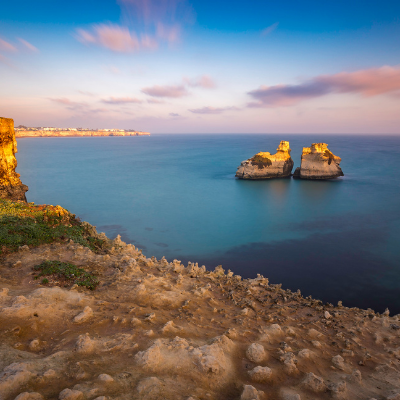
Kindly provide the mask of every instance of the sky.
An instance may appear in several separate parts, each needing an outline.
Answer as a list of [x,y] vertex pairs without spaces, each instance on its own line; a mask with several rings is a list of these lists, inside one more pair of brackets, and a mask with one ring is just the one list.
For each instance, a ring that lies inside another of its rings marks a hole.
[[245,2],[236,0],[71,0],[64,2],[45,0],[0,2],[0,116],[14,118],[15,125],[38,126],[133,129],[155,133],[321,133],[400,134],[400,0],[353,0],[318,1],[310,0],[249,0]]

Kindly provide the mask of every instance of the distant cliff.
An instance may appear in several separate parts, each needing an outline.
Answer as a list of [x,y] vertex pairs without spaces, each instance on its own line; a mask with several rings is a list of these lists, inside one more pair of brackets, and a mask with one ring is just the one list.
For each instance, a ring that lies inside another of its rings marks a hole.
[[339,165],[341,161],[341,158],[335,155],[328,149],[328,145],[325,143],[314,143],[309,147],[304,147],[301,159],[301,167],[296,169],[294,175],[295,178],[319,180],[331,179],[344,175]]
[[0,198],[3,198],[13,200],[21,200],[26,201],[25,192],[29,189],[25,184],[24,186],[19,178],[19,174],[15,172],[17,165],[17,161],[14,154],[17,152],[17,145],[14,130],[14,123],[12,119],[4,118],[0,118]]
[[283,178],[290,177],[294,163],[290,155],[291,151],[288,141],[281,141],[277,149],[277,153],[272,155],[268,152],[262,152],[258,153],[253,157],[242,162],[238,168],[235,176],[242,179],[262,179]]
[[150,132],[130,131],[118,131],[86,130],[84,131],[72,130],[19,130],[16,133],[16,137],[82,137],[105,136],[150,136]]

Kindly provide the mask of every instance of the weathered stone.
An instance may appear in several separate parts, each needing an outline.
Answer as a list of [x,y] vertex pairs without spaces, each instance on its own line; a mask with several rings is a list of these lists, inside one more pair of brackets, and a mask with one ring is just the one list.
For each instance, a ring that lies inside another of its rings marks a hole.
[[339,165],[341,161],[340,157],[336,156],[328,149],[328,145],[324,143],[314,143],[309,147],[303,148],[301,159],[301,167],[295,169],[294,178],[322,180],[325,179],[332,179],[344,175]]
[[67,388],[60,392],[59,396],[59,400],[78,400],[83,399],[83,392],[78,390],[70,389]]
[[317,393],[323,392],[327,390],[327,387],[323,379],[324,378],[319,377],[311,372],[306,375],[306,376],[302,382],[302,387],[312,392]]
[[256,388],[250,385],[244,385],[244,388],[240,398],[240,400],[260,400],[260,394],[262,397],[263,393],[263,392],[258,391]]
[[287,141],[281,141],[276,154],[271,155],[269,152],[260,152],[250,159],[243,161],[237,170],[236,177],[243,179],[260,179],[283,178],[291,177],[291,172],[294,164],[290,154],[291,150]]
[[45,399],[43,397],[40,393],[34,392],[25,392],[20,394],[13,400],[41,400]]
[[246,357],[251,361],[255,363],[258,363],[264,360],[266,355],[265,352],[264,347],[260,344],[256,343],[252,343],[248,348],[246,352]]
[[12,119],[0,117],[0,198],[12,200],[19,200],[26,201],[25,193],[29,188],[21,182],[19,174],[15,172],[17,165],[17,161],[14,154],[17,152],[17,144],[14,131],[14,122]]
[[271,369],[267,367],[258,366],[253,369],[249,371],[248,372],[249,375],[251,380],[255,382],[261,382],[259,383],[265,382],[269,380],[272,374],[272,370]]

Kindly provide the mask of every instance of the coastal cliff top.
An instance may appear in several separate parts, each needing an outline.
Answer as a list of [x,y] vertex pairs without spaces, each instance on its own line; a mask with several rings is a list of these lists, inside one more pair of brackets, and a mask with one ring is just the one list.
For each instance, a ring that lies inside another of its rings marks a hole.
[[0,392],[5,400],[14,400],[16,396],[28,392],[34,393],[28,399],[105,399],[100,396],[117,400],[196,399],[200,400],[327,399],[395,399],[400,390],[400,316],[391,317],[388,310],[381,315],[373,311],[328,304],[272,284],[262,276],[245,280],[220,266],[211,271],[192,262],[186,266],[177,260],[148,258],[132,245],[122,242],[119,237],[111,241],[88,226],[92,235],[104,241],[104,246],[95,249],[62,236],[54,242],[34,247],[23,245],[0,259],[0,372]]

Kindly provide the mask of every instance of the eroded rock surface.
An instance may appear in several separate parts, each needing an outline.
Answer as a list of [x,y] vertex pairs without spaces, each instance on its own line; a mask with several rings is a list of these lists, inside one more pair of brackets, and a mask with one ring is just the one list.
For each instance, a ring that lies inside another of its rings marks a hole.
[[[219,266],[211,272],[193,262],[186,266],[177,260],[147,258],[141,251],[116,238],[104,252],[96,253],[76,243],[55,243],[18,251],[0,258],[0,399],[93,400],[254,400],[345,399],[349,400],[398,399],[400,391],[400,353],[399,316],[381,315],[373,311],[326,304],[273,284],[260,275],[254,279],[244,280]],[[33,267],[45,260],[56,260],[72,263],[95,274],[101,282],[95,291],[59,282],[61,287],[50,287],[33,278]]]
[[301,166],[295,170],[293,178],[321,180],[337,178],[344,175],[340,166],[341,158],[335,155],[328,149],[328,145],[325,143],[314,143],[309,147],[303,148],[301,159]]
[[27,185],[23,185],[19,177],[20,175],[15,172],[17,165],[17,161],[14,154],[17,152],[17,145],[14,130],[14,123],[12,119],[0,117],[0,198],[5,198],[5,199],[26,201],[26,197],[25,194],[28,189]]
[[290,155],[291,151],[288,141],[281,141],[276,153],[272,155],[268,152],[260,152],[250,159],[243,161],[237,170],[236,177],[243,179],[260,179],[283,178],[291,177],[291,172],[294,164]]

